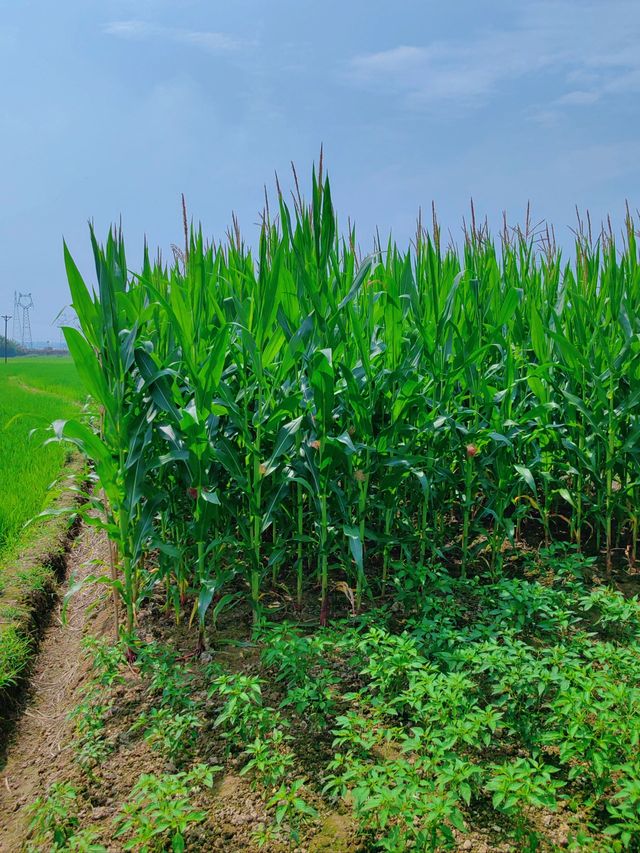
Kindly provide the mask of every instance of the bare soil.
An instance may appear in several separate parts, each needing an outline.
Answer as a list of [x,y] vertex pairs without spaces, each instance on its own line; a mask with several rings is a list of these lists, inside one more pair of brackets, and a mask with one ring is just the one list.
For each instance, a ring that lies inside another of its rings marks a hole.
[[[81,649],[81,641],[87,629],[98,635],[113,629],[109,601],[105,601],[104,587],[88,585],[71,599],[66,614],[66,624],[63,624],[61,598],[56,606],[41,645],[39,656],[35,665],[26,705],[10,741],[7,760],[0,782],[0,851],[10,853],[20,850],[26,838],[27,817],[24,808],[45,791],[51,783],[65,778],[69,755],[71,728],[66,716],[75,704],[76,691],[86,676],[86,661]],[[95,561],[107,561],[108,545],[105,535],[85,525],[68,554],[68,577],[82,578],[95,569]]]

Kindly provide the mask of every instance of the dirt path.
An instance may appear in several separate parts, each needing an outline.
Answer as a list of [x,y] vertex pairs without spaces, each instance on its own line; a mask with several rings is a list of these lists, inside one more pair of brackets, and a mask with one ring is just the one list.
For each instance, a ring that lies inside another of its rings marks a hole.
[[[70,728],[66,715],[74,706],[74,692],[84,677],[85,665],[81,642],[86,632],[100,634],[112,629],[111,614],[103,586],[88,585],[72,598],[67,609],[67,624],[62,624],[60,603],[52,613],[51,622],[43,639],[33,676],[27,706],[10,743],[7,764],[0,777],[0,853],[18,853],[24,841],[27,819],[24,809],[56,779],[64,777],[65,756],[70,740]],[[68,555],[68,577],[81,578],[96,570],[96,561],[108,561],[108,545],[105,535],[85,525]]]

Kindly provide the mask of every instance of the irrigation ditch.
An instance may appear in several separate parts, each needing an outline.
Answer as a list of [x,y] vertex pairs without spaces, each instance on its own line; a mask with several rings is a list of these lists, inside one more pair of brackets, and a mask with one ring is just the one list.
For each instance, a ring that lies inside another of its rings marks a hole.
[[61,584],[67,579],[69,555],[83,527],[80,515],[73,513],[73,509],[80,506],[82,500],[75,486],[84,479],[85,465],[76,454],[70,459],[57,495],[47,508],[53,511],[49,517],[37,521],[16,546],[10,549],[2,561],[2,588],[0,598],[0,768],[4,766],[16,726],[29,702],[30,683],[34,665],[60,596]]

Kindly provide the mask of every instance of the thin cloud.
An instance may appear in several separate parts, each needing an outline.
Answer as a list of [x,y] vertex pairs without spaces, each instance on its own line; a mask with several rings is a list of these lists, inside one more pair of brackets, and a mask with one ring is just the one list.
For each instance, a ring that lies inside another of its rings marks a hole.
[[580,106],[585,105],[590,105],[596,102],[600,97],[597,91],[591,90],[575,90],[566,93],[558,98],[554,103],[558,105]]
[[545,74],[553,77],[557,96],[539,108],[546,113],[558,108],[581,107],[588,106],[609,95],[637,93],[640,89],[640,53],[637,48],[640,31],[640,15],[635,0],[612,0],[608,3],[584,2],[578,15],[575,3],[540,1],[522,5],[515,24],[511,28],[478,31],[466,39],[435,41],[425,45],[400,45],[386,50],[353,56],[346,65],[346,79],[353,85],[383,93],[395,93],[407,107],[419,109],[445,102],[455,105],[477,105],[505,90],[512,82]]
[[389,50],[358,56],[351,61],[351,68],[354,74],[364,79],[384,73],[385,74],[404,75],[421,66],[424,62],[427,55],[427,49],[412,46],[402,45]]
[[227,34],[213,31],[202,31],[163,26],[148,21],[133,20],[112,21],[106,24],[104,28],[105,34],[123,39],[141,41],[160,39],[187,45],[194,45],[212,53],[219,54],[236,52],[246,44]]
[[402,46],[371,54],[356,56],[350,61],[348,73],[352,81],[360,85],[404,94],[409,105],[418,106],[437,101],[471,100],[485,97],[495,90],[501,81],[526,73],[531,64],[536,68],[542,67],[543,59],[529,51],[523,53],[512,44],[512,34],[497,32],[486,32],[468,43],[434,42],[424,47]]

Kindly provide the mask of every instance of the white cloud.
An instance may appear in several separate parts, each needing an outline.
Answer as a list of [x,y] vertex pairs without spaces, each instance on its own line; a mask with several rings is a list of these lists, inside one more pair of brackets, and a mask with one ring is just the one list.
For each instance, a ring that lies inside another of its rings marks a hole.
[[124,39],[140,41],[154,39],[162,39],[184,44],[197,46],[209,52],[218,54],[235,52],[242,47],[243,43],[227,34],[211,31],[190,30],[173,27],[168,27],[146,21],[131,19],[132,20],[112,21],[105,25],[104,32],[109,35]]
[[598,92],[593,90],[573,90],[563,95],[556,99],[555,104],[560,105],[574,105],[578,106],[583,105],[589,105],[595,103],[599,98]]
[[513,81],[547,75],[553,93],[547,102],[539,105],[540,113],[565,108],[587,106],[609,95],[640,93],[640,51],[636,48],[640,37],[640,8],[636,0],[559,0],[535,0],[519,6],[515,25],[510,28],[478,31],[464,39],[436,41],[423,45],[402,45],[382,51],[354,56],[347,64],[347,79],[354,85],[376,91],[397,94],[408,107],[418,108],[448,102],[466,106],[476,105],[504,90]]

